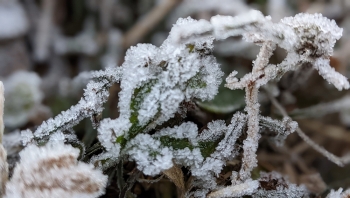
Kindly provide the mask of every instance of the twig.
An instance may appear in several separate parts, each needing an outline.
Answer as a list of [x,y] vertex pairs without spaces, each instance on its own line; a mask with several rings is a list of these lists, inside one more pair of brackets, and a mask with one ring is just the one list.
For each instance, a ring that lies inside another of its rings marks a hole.
[[149,32],[163,19],[165,15],[169,13],[170,10],[178,4],[181,0],[164,0],[155,7],[145,16],[134,25],[125,35],[123,39],[124,43],[123,44],[124,48],[128,48],[130,46],[135,44],[140,41],[140,39],[146,35]]
[[[348,155],[341,157],[336,156],[317,144],[311,139],[298,127],[296,130],[297,134],[308,144],[314,149],[323,155],[331,161],[341,167],[349,163],[350,163],[350,155]],[[280,112],[284,117],[289,117],[288,114],[282,105],[270,94],[268,90],[266,90],[267,94],[270,99],[272,103]]]
[[52,21],[55,4],[56,0],[44,0],[42,3],[42,11],[41,16],[38,22],[37,32],[35,38],[35,57],[40,61],[41,61],[45,60],[48,56],[49,49],[51,37],[52,33],[51,34],[52,28]]
[[[242,164],[241,169],[239,173],[239,180],[244,181],[250,178],[250,174],[253,168],[257,166],[257,162],[256,153],[258,146],[258,142],[260,137],[259,132],[259,108],[260,106],[258,100],[258,90],[260,86],[257,84],[257,80],[259,80],[258,73],[262,72],[264,75],[264,69],[268,64],[269,59],[273,52],[275,46],[270,42],[265,42],[262,47],[254,64],[252,72],[253,77],[250,81],[245,87],[246,97],[246,111],[248,115],[248,123],[247,138],[243,146],[243,153]],[[233,179],[238,179],[237,177]]]

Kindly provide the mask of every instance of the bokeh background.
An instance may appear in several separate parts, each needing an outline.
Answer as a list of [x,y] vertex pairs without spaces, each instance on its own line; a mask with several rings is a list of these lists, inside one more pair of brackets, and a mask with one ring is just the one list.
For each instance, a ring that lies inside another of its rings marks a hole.
[[[350,78],[350,0],[201,0],[0,0],[0,80],[5,84],[5,111],[4,120],[6,128],[5,143],[9,151],[9,159],[12,165],[19,159],[16,154],[21,148],[17,139],[20,129],[33,128],[49,118],[77,103],[83,93],[84,87],[88,81],[89,71],[104,69],[109,66],[117,66],[122,64],[126,49],[138,43],[151,43],[158,46],[165,40],[172,26],[178,18],[190,16],[196,19],[208,19],[217,14],[234,16],[246,12],[251,9],[256,9],[272,17],[272,21],[278,22],[281,18],[302,12],[313,13],[321,13],[326,17],[335,20],[338,25],[343,28],[343,37],[336,43],[334,56],[331,57],[331,66],[344,75]],[[309,65],[304,65],[300,71],[287,74],[278,84],[280,92],[277,98],[286,108],[301,127],[312,139],[339,157],[350,152],[350,97],[348,91],[339,92],[311,70]],[[286,175],[291,182],[305,185],[316,195],[326,194],[328,189],[341,187],[346,188],[350,187],[350,166],[338,167],[313,150],[294,133],[287,140],[284,147],[277,147],[262,138],[258,153],[259,165],[258,169],[266,171],[277,171]],[[238,37],[215,43],[214,54],[226,75],[236,69],[241,76],[251,70],[252,62],[259,51],[259,47],[243,41]],[[219,95],[213,101],[196,103],[197,107],[187,115],[201,126],[214,119],[229,119],[233,112],[244,109],[244,91],[231,91],[221,86]],[[176,197],[175,186],[165,177],[154,183],[149,183],[138,180],[131,191],[139,197]],[[84,120],[74,129],[82,141],[88,146],[96,142],[96,131],[92,128],[89,120]],[[106,106],[103,117],[117,118],[118,114],[118,97],[119,85],[114,85],[111,90],[111,96]],[[267,116],[280,117],[267,98],[261,93],[261,113]],[[269,62],[280,63],[286,55],[282,49],[278,49]],[[108,187],[105,197],[117,197],[119,190],[113,184]],[[228,179],[230,175],[222,174],[219,179]],[[124,167],[127,173],[129,164]]]

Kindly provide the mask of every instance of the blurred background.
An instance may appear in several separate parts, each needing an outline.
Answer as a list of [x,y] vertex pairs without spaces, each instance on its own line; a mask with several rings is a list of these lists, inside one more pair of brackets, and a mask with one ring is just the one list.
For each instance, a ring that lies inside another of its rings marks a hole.
[[[151,43],[159,47],[166,38],[171,28],[178,18],[190,16],[196,19],[208,19],[217,14],[234,16],[246,12],[251,9],[256,9],[272,17],[272,21],[277,22],[282,18],[302,12],[313,13],[321,13],[326,17],[335,20],[338,25],[343,28],[343,37],[337,42],[334,55],[331,59],[331,66],[346,76],[350,76],[349,64],[350,46],[350,0],[131,0],[0,0],[0,79],[5,84],[5,111],[4,120],[6,128],[5,145],[9,149],[9,157],[14,163],[17,159],[16,154],[20,148],[18,141],[19,129],[33,128],[49,118],[74,105],[82,96],[84,88],[89,79],[89,71],[104,69],[109,66],[117,66],[122,64],[126,49],[138,43]],[[339,92],[314,72],[308,64],[297,71],[286,75],[277,85],[279,92],[276,96],[308,135],[319,144],[339,156],[350,152],[350,97],[347,91]],[[287,175],[291,182],[306,185],[314,194],[322,194],[331,188],[350,187],[350,166],[340,168],[313,150],[295,134],[291,134],[284,147],[277,147],[262,138],[258,153],[259,169],[267,171],[277,171]],[[241,76],[251,70],[252,62],[256,57],[260,47],[243,41],[239,38],[230,38],[222,42],[215,42],[214,54],[227,76],[233,70],[237,70]],[[244,109],[244,91],[232,91],[221,86],[219,95],[212,101],[195,103],[199,107],[188,115],[201,126],[214,119],[228,119],[235,111]],[[174,185],[166,178],[154,184],[137,182],[131,191],[141,197],[174,197]],[[85,120],[74,128],[80,139],[88,146],[96,141],[96,130],[92,129],[90,121]],[[103,117],[117,118],[118,114],[118,97],[119,85],[114,85],[111,90],[111,96],[107,104]],[[267,98],[261,93],[261,113],[266,116],[279,117]],[[286,55],[282,49],[278,49],[269,62],[280,63]],[[111,185],[108,189],[105,197],[113,197],[118,191],[116,186]],[[221,174],[220,179],[227,179],[231,175]]]

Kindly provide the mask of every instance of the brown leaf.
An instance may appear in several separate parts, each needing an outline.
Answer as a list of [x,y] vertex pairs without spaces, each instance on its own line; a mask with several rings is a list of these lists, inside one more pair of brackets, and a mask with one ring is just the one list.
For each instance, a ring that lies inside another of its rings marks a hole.
[[168,178],[174,183],[177,188],[178,192],[178,197],[183,198],[185,194],[186,190],[185,185],[183,172],[182,172],[181,168],[175,165],[173,167],[167,170],[163,171],[164,175]]

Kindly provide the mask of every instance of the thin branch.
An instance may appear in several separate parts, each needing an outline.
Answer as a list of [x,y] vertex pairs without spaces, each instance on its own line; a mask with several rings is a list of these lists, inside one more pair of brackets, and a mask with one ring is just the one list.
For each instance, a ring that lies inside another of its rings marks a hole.
[[[298,127],[296,130],[297,134],[308,144],[314,149],[323,155],[331,161],[341,167],[349,163],[350,163],[350,155],[348,155],[341,157],[336,156],[325,149],[316,143],[311,139]],[[268,90],[266,90],[267,94],[270,99],[272,103],[280,112],[284,117],[289,117],[288,114],[282,105],[270,94]]]
[[164,0],[155,7],[145,16],[134,25],[125,35],[123,41],[124,41],[123,45],[126,49],[127,48],[132,45],[135,45],[143,37],[148,33],[163,19],[165,15],[169,13],[170,10],[178,4],[181,0]]

